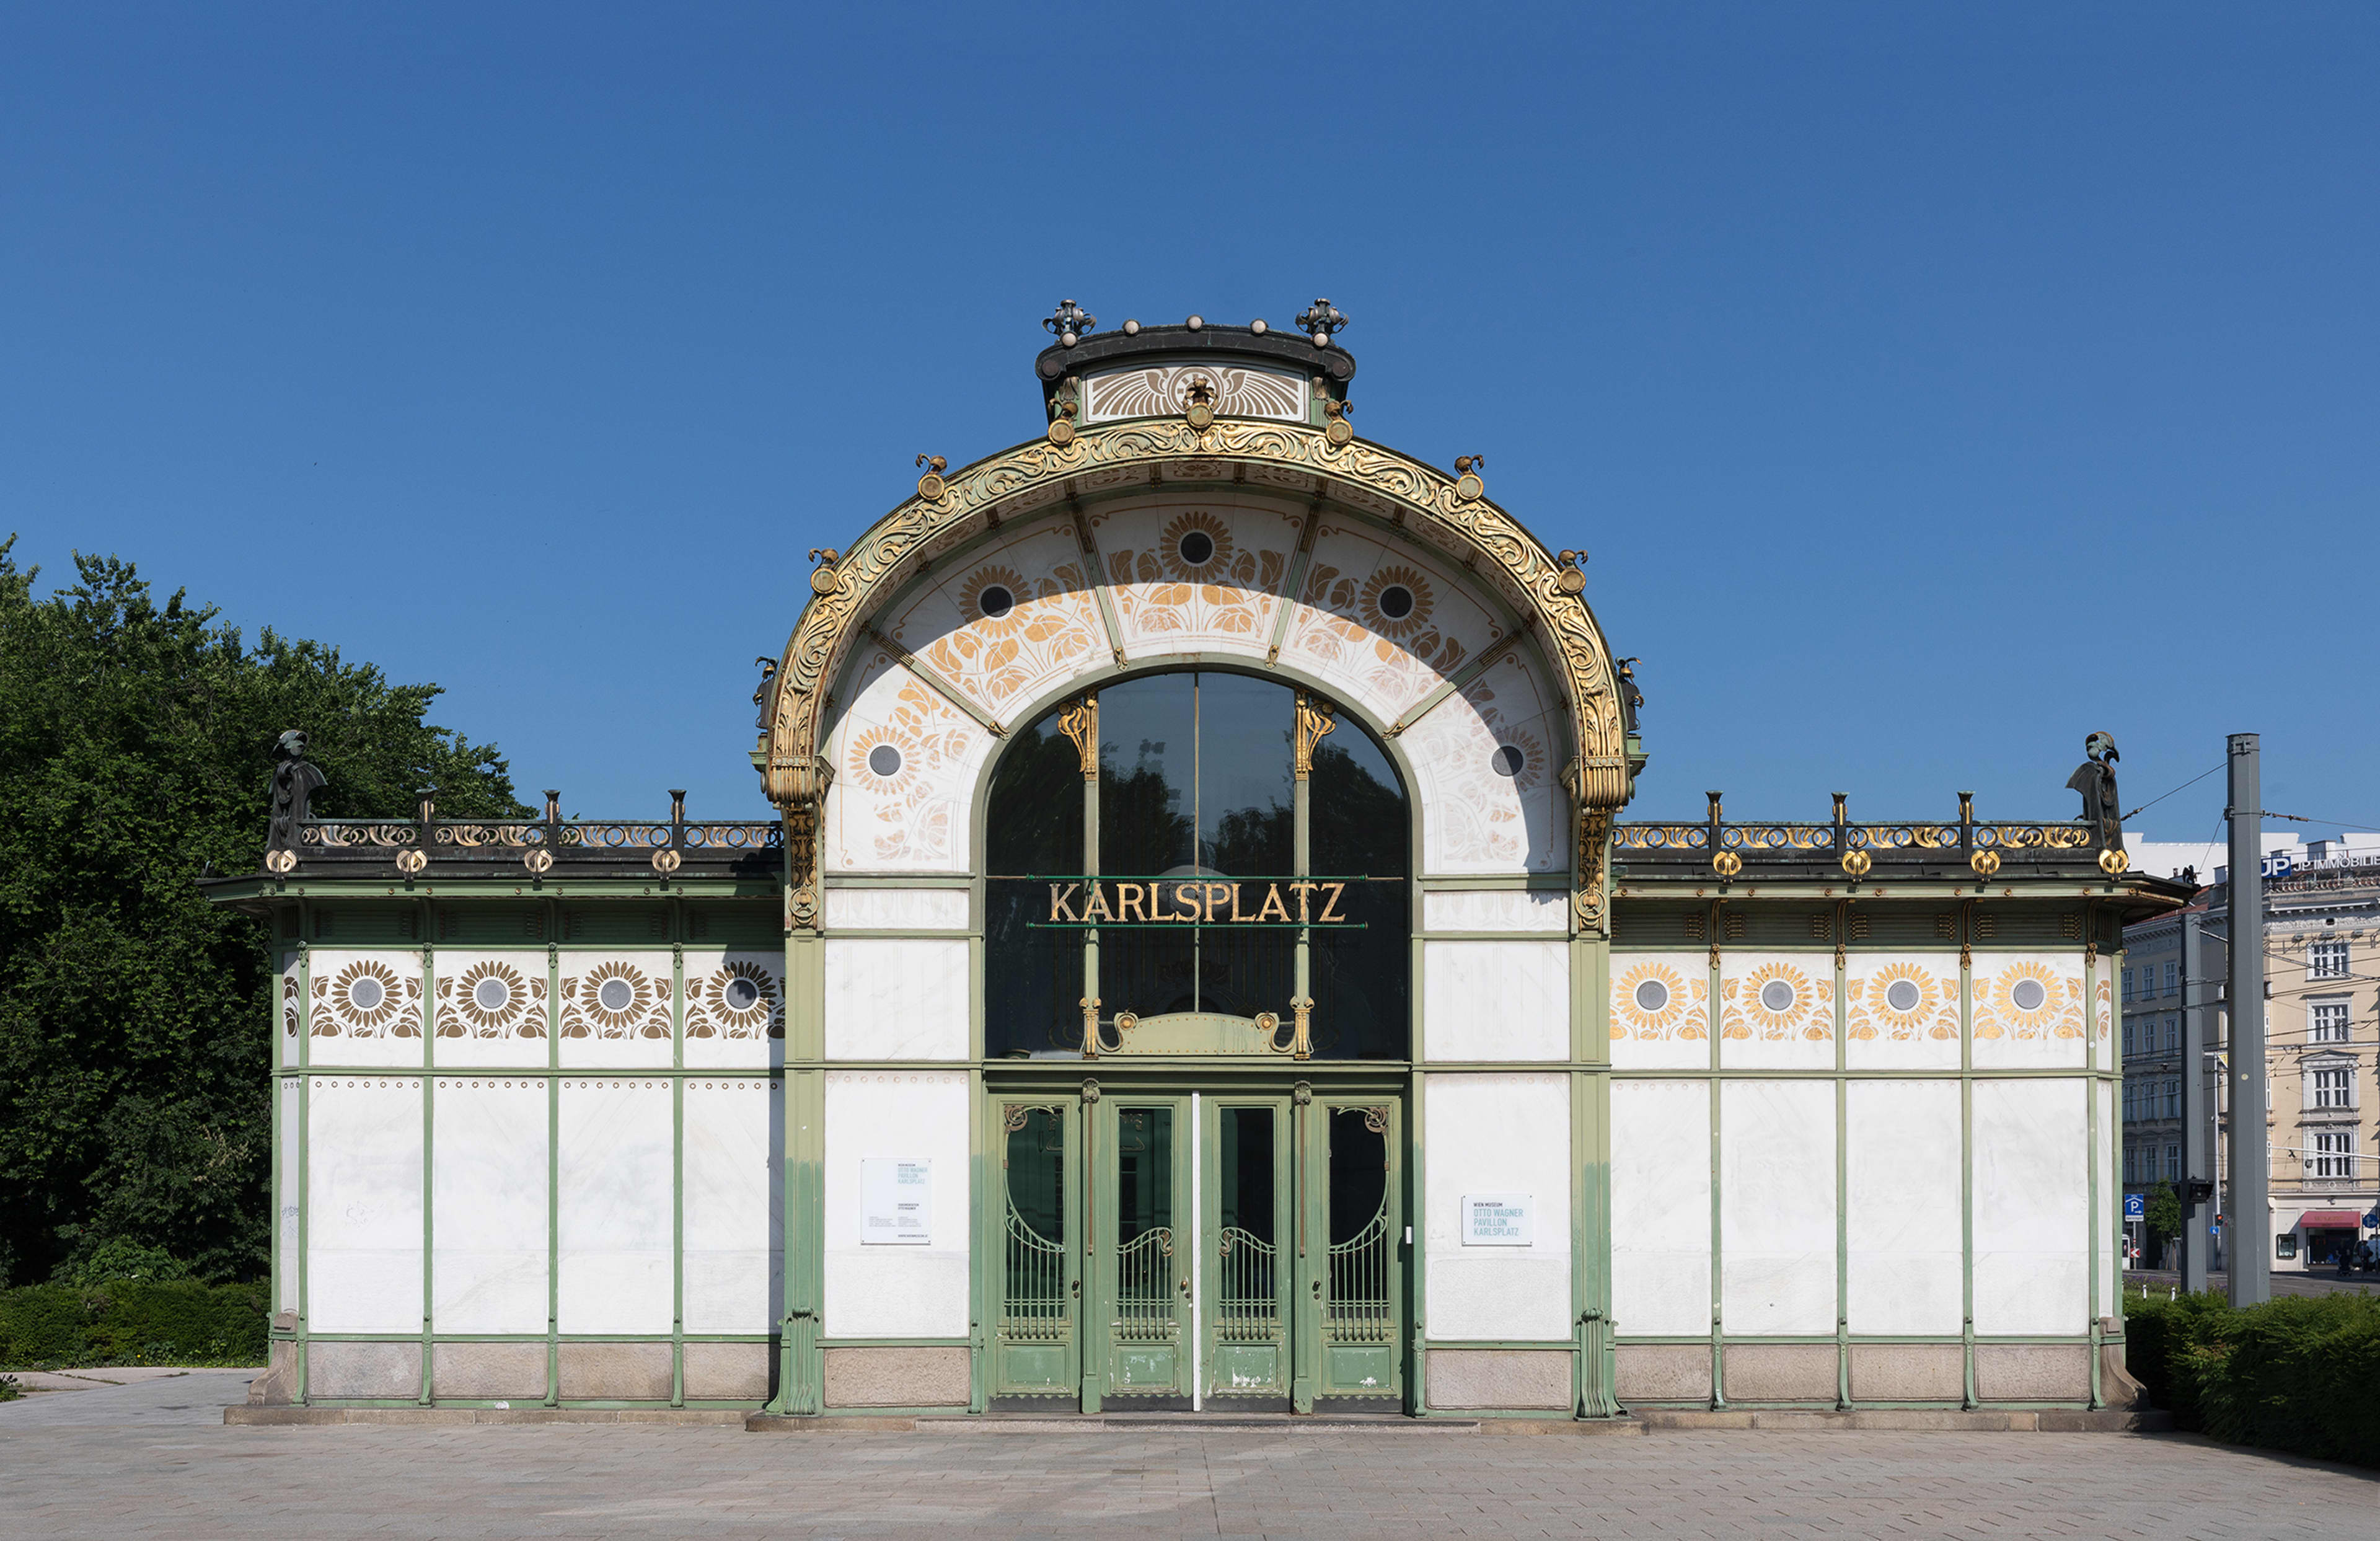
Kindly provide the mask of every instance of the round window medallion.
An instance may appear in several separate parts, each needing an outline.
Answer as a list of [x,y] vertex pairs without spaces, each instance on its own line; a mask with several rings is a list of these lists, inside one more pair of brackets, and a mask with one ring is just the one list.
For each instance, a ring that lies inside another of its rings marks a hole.
[[760,995],[759,988],[749,978],[738,977],[730,980],[723,992],[724,1000],[730,1008],[738,1011],[747,1010],[759,1001]]
[[1390,620],[1402,620],[1412,614],[1415,607],[1415,599],[1412,589],[1401,584],[1392,584],[1382,589],[1378,600],[1378,606],[1382,615]]
[[1638,985],[1633,993],[1633,999],[1639,1010],[1650,1013],[1658,1013],[1666,1009],[1670,1001],[1670,991],[1664,983],[1657,979],[1645,979]]
[[1792,1009],[1796,1000],[1795,991],[1790,984],[1780,979],[1771,979],[1761,988],[1759,998],[1762,1006],[1771,1013],[1782,1013]]
[[347,991],[349,1001],[358,1011],[370,1012],[378,1009],[385,1001],[385,989],[378,979],[369,975],[362,975],[350,984]]
[[1915,1009],[1921,1001],[1921,991],[1913,982],[1904,979],[1892,982],[1886,993],[1886,1001],[1889,1009],[1898,1013],[1907,1013]]
[[978,594],[978,605],[984,616],[990,619],[998,619],[1006,615],[1014,608],[1014,597],[1005,586],[995,584],[986,586]]
[[480,980],[473,989],[473,1001],[481,1010],[492,1013],[505,1010],[511,1003],[511,989],[502,978],[492,976]]
[[897,747],[890,744],[880,744],[869,751],[867,763],[871,772],[880,777],[888,779],[899,773],[903,764],[903,758]]
[[603,980],[598,990],[598,1002],[604,1010],[614,1012],[625,1011],[632,1003],[636,995],[633,987],[625,979],[615,977]]
[[1189,565],[1200,565],[1210,560],[1215,555],[1215,542],[1206,531],[1194,529],[1184,534],[1180,540],[1178,550],[1183,561]]
[[2018,1010],[2028,1013],[2040,1010],[2046,1001],[2046,990],[2037,979],[2026,978],[2016,983],[2010,991],[2010,1001]]
[[1500,775],[1509,778],[1517,776],[1527,763],[1524,751],[1517,746],[1507,745],[1499,747],[1491,757],[1491,766]]

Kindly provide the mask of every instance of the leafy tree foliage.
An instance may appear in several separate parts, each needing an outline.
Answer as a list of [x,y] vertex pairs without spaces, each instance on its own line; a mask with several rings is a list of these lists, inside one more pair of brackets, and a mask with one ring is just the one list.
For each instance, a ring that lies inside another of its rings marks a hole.
[[210,904],[198,886],[201,876],[257,872],[267,826],[273,744],[285,728],[304,727],[329,783],[313,800],[322,816],[409,813],[424,787],[436,786],[440,809],[477,817],[524,813],[498,753],[424,722],[437,686],[392,686],[376,667],[346,661],[335,648],[263,631],[253,646],[178,591],[160,605],[128,563],[78,555],[78,583],[42,598],[9,556],[14,538],[0,543],[0,1285],[74,1279],[127,1252],[164,1254],[203,1279],[257,1278],[268,1265],[270,965],[263,923]]

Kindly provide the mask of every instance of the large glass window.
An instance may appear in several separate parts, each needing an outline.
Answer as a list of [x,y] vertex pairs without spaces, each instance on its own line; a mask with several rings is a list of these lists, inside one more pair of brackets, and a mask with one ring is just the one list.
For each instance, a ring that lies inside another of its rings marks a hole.
[[[987,811],[986,1044],[991,1057],[1080,1055],[1088,999],[1106,1035],[1116,1020],[1192,1016],[1248,1023],[1271,1015],[1287,1047],[1303,1003],[1314,1058],[1403,1059],[1409,1050],[1409,807],[1384,747],[1323,699],[1259,676],[1200,669],[1120,680],[1062,705],[1015,736],[994,773]],[[1310,746],[1301,775],[1299,741]]]

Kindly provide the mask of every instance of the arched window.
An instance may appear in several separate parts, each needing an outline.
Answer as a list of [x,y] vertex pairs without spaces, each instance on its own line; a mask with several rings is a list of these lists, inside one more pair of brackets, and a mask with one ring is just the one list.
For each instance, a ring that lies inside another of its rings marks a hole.
[[[1104,1043],[1122,1044],[1117,1019],[1168,1027],[1184,1042],[1208,1029],[1219,1050],[1257,1046],[1256,1024],[1269,1015],[1280,1022],[1276,1043],[1291,1045],[1298,1001],[1309,1001],[1309,1047],[1317,1059],[1405,1059],[1409,1051],[1410,819],[1404,791],[1387,753],[1367,731],[1318,697],[1254,675],[1202,670],[1137,675],[1064,703],[1014,735],[993,773],[987,809],[986,1050],[990,1057],[1079,1056],[1085,1033],[1084,998],[1096,998]],[[1301,734],[1311,743],[1305,775],[1297,763]],[[1089,774],[1081,745],[1096,739]]]

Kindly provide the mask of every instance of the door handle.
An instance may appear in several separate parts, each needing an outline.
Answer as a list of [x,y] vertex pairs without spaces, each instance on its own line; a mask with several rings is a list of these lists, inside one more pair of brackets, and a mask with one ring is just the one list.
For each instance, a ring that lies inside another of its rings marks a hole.
[[1322,1281],[1318,1279],[1313,1280],[1311,1285],[1313,1297],[1318,1303],[1322,1297]]
[[1179,1290],[1184,1298],[1187,1299],[1191,1293],[1190,1281],[1185,1276],[1179,1280]]
[[1070,1298],[1079,1299],[1081,1281],[1078,1277],[1069,1281]]

